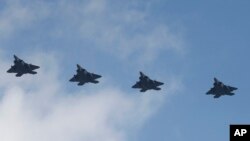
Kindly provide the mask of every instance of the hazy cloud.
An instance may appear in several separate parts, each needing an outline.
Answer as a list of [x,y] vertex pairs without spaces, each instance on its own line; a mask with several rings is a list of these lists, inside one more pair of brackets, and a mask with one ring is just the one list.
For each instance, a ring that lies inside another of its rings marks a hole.
[[[59,63],[54,53],[41,52],[32,52],[32,50],[26,49],[31,55],[25,56],[24,60],[41,66],[37,75],[27,75],[17,78],[12,74],[5,73],[12,63],[12,60],[4,58],[5,53],[0,51],[0,65],[2,69],[0,71],[0,141],[78,141],[82,140],[95,141],[122,141],[129,140],[130,136],[134,134],[161,105],[169,93],[174,93],[182,87],[182,83],[177,79],[173,79],[166,84],[170,87],[166,90],[166,94],[160,95],[152,95],[151,90],[142,96],[135,93],[129,93],[122,91],[119,87],[101,83],[94,89],[83,89],[83,87],[79,87],[74,91],[68,90],[60,75]],[[131,1],[117,2],[113,0],[96,0],[74,1],[59,0],[53,1],[14,0],[8,1],[6,0],[0,10],[0,39],[13,42],[12,35],[22,34],[24,30],[32,30],[30,38],[38,38],[37,41],[45,41],[39,38],[43,35],[48,43],[54,39],[59,39],[63,44],[65,40],[78,40],[90,42],[99,50],[119,58],[127,60],[131,57],[137,55],[134,62],[143,60],[143,63],[149,63],[157,58],[159,54],[165,51],[170,51],[180,54],[184,49],[181,33],[173,32],[165,23],[154,23],[148,20],[148,17],[153,16],[147,10],[150,6],[150,2]],[[69,46],[75,48],[80,52],[87,47],[78,46]],[[61,46],[61,48],[70,48],[67,46]],[[38,32],[37,36],[32,34]],[[62,60],[66,58],[59,58]]]
[[[67,1],[63,0],[59,1],[28,1],[14,0],[11,2],[7,2],[6,6],[1,10],[0,21],[0,30],[2,30],[3,37],[11,33],[16,32],[20,29],[34,27],[33,30],[42,30],[39,28],[45,28],[38,34],[44,34],[50,38],[65,40],[72,39],[85,40],[92,43],[96,48],[119,58],[126,59],[136,55],[137,62],[144,59],[143,63],[150,63],[157,58],[157,56],[165,51],[170,51],[177,54],[181,54],[185,52],[184,43],[181,30],[173,30],[165,23],[158,23],[150,20],[154,16],[148,9],[153,8],[150,1],[140,2],[142,1],[128,1],[118,2],[111,0],[96,0],[74,1]],[[86,49],[86,47],[76,46],[77,49],[81,50],[81,48]],[[48,24],[49,26],[43,27]]]
[[33,1],[30,3],[25,3],[24,1],[20,0],[8,0],[1,2],[5,5],[0,10],[0,38],[7,38],[13,34],[21,30],[21,29],[25,29],[28,28],[34,24],[37,20],[41,19],[46,16],[47,12],[46,14],[46,5],[40,5],[43,4],[37,1]]
[[[138,95],[131,93],[125,93],[113,86],[105,86],[100,84],[99,88],[89,91],[79,88],[78,92],[71,92],[65,89],[58,79],[58,71],[57,62],[53,55],[40,53],[31,56],[33,62],[42,66],[37,75],[24,75],[23,77],[17,78],[12,74],[7,74],[5,69],[0,71],[1,76],[0,87],[1,91],[0,108],[0,141],[46,141],[50,140],[59,141],[77,141],[84,140],[95,141],[104,140],[123,141],[128,139],[132,132],[136,132],[151,115],[156,111],[163,101],[164,95],[150,95],[150,93],[143,95]],[[7,62],[2,56],[1,58],[0,65],[6,68],[8,67]]]

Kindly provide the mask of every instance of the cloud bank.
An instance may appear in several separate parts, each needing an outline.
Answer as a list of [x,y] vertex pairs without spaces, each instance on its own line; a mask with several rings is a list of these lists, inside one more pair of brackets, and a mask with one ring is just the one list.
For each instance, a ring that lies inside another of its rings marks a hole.
[[21,78],[17,78],[12,74],[7,74],[5,70],[7,70],[10,62],[1,57],[0,64],[3,68],[0,73],[1,78],[0,85],[1,92],[0,97],[0,141],[46,141],[50,140],[59,141],[80,141],[84,140],[93,141],[122,141],[129,140],[132,136],[147,120],[157,110],[164,100],[165,95],[152,95],[148,93],[144,95],[138,95],[138,93],[125,93],[115,86],[100,85],[96,85],[96,89],[90,90],[85,90],[84,87],[78,87],[76,93],[65,89],[59,79],[57,62],[54,55],[38,53],[31,56],[33,63],[42,66],[37,75],[25,75]]
[[[86,89],[89,85],[85,87],[73,87],[77,90],[70,90],[66,85],[70,85],[60,74],[59,62],[55,58],[56,54],[41,52],[37,53],[32,49],[27,47],[21,51],[28,51],[31,55],[26,58],[20,57],[27,61],[41,66],[37,75],[25,75],[21,78],[17,78],[12,74],[7,74],[6,71],[11,65],[10,58],[4,58],[5,54],[10,52],[0,52],[0,79],[0,141],[80,141],[84,140],[93,141],[124,141],[131,140],[136,133],[143,125],[157,110],[166,99],[166,95],[158,94],[153,94],[151,92],[141,95],[137,93],[130,93],[122,91],[119,87],[101,83],[92,87],[95,89]],[[152,16],[146,8],[150,8],[150,2],[138,1],[131,0],[131,1],[119,3],[113,0],[97,0],[75,1],[58,0],[52,1],[14,0],[6,1],[2,2],[4,6],[0,7],[0,40],[5,42],[5,48],[8,48],[11,43],[18,40],[17,37],[35,43],[37,42],[38,46],[43,46],[45,42],[52,46],[54,42],[61,41],[63,44],[69,42],[74,42],[78,40],[92,44],[96,49],[132,63],[131,58],[141,63],[149,63],[156,59],[158,55],[165,51],[180,53],[184,50],[181,34],[174,32],[164,23],[156,23],[149,20]],[[167,83],[168,87],[164,92],[171,93],[175,93],[181,85],[181,81],[174,79]],[[60,46],[61,50],[67,50],[75,48],[80,52],[87,50],[87,47],[77,46]],[[31,34],[27,36],[27,32]]]

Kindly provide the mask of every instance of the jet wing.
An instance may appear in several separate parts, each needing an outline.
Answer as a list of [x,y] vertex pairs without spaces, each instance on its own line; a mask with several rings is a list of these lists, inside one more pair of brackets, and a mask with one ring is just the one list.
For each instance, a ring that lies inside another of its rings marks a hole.
[[218,95],[214,95],[214,98],[218,98],[222,95],[216,94]]
[[238,88],[230,86],[226,86],[228,87],[230,91],[237,90]]
[[162,85],[165,83],[154,80],[154,84],[158,85],[156,86]]
[[237,88],[229,86],[226,86],[226,85],[222,88],[224,92],[225,91],[227,93],[229,93],[235,90],[237,90]]
[[17,72],[16,77],[20,77],[24,74],[22,73],[18,73]]
[[32,69],[32,70],[40,68],[41,67],[31,64],[29,64],[30,69]]
[[77,75],[75,75],[68,81],[74,82],[78,81],[78,79]]
[[145,82],[147,86],[148,85],[158,86],[156,82],[155,84],[155,80],[152,80],[148,78],[144,80],[144,84]]
[[97,74],[91,73],[91,74],[94,80],[95,79],[103,77],[102,76]]
[[85,84],[86,83],[82,81],[80,82],[76,85],[81,86]]
[[8,73],[12,73],[15,72],[15,67],[14,66],[10,66],[12,67],[8,70],[7,71]]
[[148,90],[146,89],[141,89],[140,92],[146,92]]
[[206,94],[215,94],[215,88],[214,87],[210,89]]
[[140,82],[135,82],[137,83],[133,85],[132,88],[141,88]]

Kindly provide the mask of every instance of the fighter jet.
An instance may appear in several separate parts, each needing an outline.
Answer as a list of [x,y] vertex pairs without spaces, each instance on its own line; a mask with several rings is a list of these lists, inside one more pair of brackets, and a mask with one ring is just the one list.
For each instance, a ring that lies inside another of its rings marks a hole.
[[16,77],[20,77],[24,74],[28,74],[26,73],[32,74],[36,74],[38,73],[33,70],[37,69],[41,67],[31,64],[29,64],[25,62],[19,58],[15,55],[14,56],[14,66],[10,66],[12,67],[6,72],[9,73],[17,73],[16,76]]
[[140,81],[137,81],[135,85],[132,86],[132,88],[137,88],[141,89],[140,92],[146,92],[146,91],[151,89],[156,90],[160,90],[162,89],[157,86],[159,86],[164,84],[164,83],[154,80],[152,80],[147,76],[141,72],[140,73],[140,78],[139,76]]
[[102,77],[101,75],[96,74],[88,72],[87,70],[83,68],[78,64],[77,65],[77,71],[76,69],[77,74],[72,77],[69,81],[72,82],[79,82],[78,85],[79,86],[84,85],[84,84],[89,82],[92,83],[99,83],[99,81],[95,80]]
[[239,89],[231,86],[225,85],[216,78],[214,78],[214,82],[213,86],[214,84],[213,88],[212,88],[205,94],[210,95],[214,95],[214,98],[218,98],[223,95],[227,95],[231,96],[235,94],[231,92],[233,91]]

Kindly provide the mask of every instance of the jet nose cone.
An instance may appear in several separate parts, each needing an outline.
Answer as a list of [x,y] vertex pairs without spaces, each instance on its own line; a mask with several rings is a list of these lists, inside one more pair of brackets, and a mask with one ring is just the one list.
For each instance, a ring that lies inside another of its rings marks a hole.
[[164,85],[164,83],[162,82],[160,82],[159,85]]
[[30,69],[34,70],[40,68],[40,67],[35,65],[29,64]]
[[13,72],[13,69],[11,67],[8,71],[7,69],[7,73],[9,73]]
[[101,78],[102,76],[101,75],[97,75],[97,78]]
[[74,78],[72,78],[68,81],[73,82],[74,80]]
[[165,84],[162,82],[157,82],[158,87],[159,86]]
[[38,66],[33,67],[36,69],[37,69],[41,68]]

